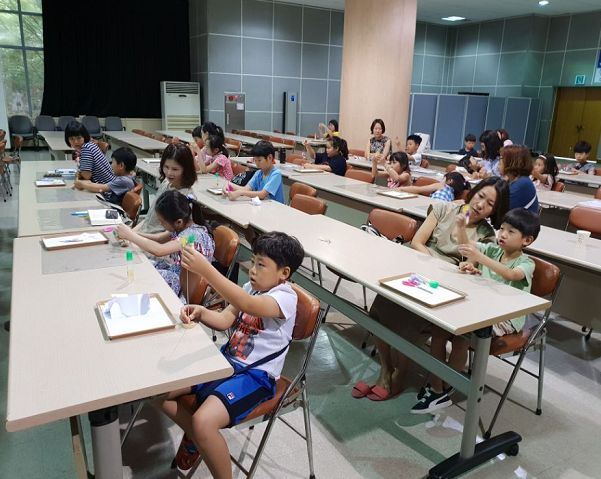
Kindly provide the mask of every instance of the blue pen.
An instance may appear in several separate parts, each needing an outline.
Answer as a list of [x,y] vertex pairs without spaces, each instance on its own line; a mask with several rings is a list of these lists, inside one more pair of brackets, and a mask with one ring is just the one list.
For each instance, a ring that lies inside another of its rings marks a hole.
[[74,211],[76,212],[71,212],[71,215],[76,216],[86,216],[88,215],[88,211]]

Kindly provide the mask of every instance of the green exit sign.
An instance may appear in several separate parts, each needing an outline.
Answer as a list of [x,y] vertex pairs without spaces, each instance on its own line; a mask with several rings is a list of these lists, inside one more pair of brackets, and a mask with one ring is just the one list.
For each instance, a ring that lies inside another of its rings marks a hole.
[[575,85],[584,85],[585,83],[586,76],[582,74],[575,76]]

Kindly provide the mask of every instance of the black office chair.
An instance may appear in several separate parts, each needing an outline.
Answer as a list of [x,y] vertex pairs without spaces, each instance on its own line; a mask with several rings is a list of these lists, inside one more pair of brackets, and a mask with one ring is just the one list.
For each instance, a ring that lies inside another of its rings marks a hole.
[[105,123],[104,130],[107,131],[121,131],[125,130],[125,129],[122,124],[121,118],[117,116],[107,116],[105,119]]
[[67,125],[72,121],[76,121],[75,117],[68,115],[64,115],[66,116],[60,116],[58,122],[58,127],[60,131],[64,131]]
[[35,127],[37,132],[42,131],[56,131],[57,128],[56,123],[53,117],[48,115],[38,115],[35,120]]
[[9,130],[11,136],[21,136],[25,140],[33,140],[36,147],[37,147],[37,137],[35,128],[31,121],[30,117],[23,115],[14,115],[9,118]]
[[99,120],[96,116],[83,116],[82,123],[85,127],[92,138],[98,139],[103,137],[103,135]]

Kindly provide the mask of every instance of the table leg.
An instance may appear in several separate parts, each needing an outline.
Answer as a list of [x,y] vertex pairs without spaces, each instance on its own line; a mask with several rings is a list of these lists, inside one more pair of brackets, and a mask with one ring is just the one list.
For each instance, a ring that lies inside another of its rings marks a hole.
[[120,433],[118,417],[118,410],[117,406],[107,408],[90,412],[88,415],[92,430],[92,439],[95,479],[111,479],[122,478],[123,474]]
[[89,475],[87,467],[84,444],[78,417],[69,417],[72,441],[73,457],[75,465],[76,474],[78,479],[88,479]]
[[516,455],[519,449],[518,444],[521,440],[521,436],[513,431],[507,432],[476,444],[476,440],[480,410],[479,406],[481,401],[485,384],[486,373],[491,341],[491,327],[475,332],[476,343],[472,373],[464,423],[464,427],[460,452],[454,455],[430,469],[428,479],[449,479],[462,474],[493,458],[501,453],[506,453],[510,455]]

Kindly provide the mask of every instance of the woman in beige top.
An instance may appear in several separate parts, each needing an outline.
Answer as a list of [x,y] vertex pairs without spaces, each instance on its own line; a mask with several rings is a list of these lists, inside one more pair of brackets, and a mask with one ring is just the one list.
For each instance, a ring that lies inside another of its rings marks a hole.
[[[493,227],[499,229],[501,220],[509,207],[509,192],[507,182],[498,177],[489,177],[476,185],[469,193],[466,204],[470,207],[465,216],[469,217],[466,229],[469,241],[490,242],[495,240],[495,232]],[[457,236],[455,231],[457,218],[464,205],[440,202],[433,205],[427,217],[415,235],[411,243],[412,248],[423,253],[457,265],[461,260],[461,255],[458,250]],[[375,341],[379,354],[381,365],[380,373],[376,383],[371,386],[364,382],[356,383],[351,394],[356,398],[364,397],[376,401],[386,400],[400,393],[402,388],[404,376],[408,368],[409,360],[398,351],[390,347],[385,341],[376,337]],[[420,316],[405,309],[378,294],[369,312],[371,318],[377,321],[414,344],[419,344],[422,331],[429,327],[429,322]]]

